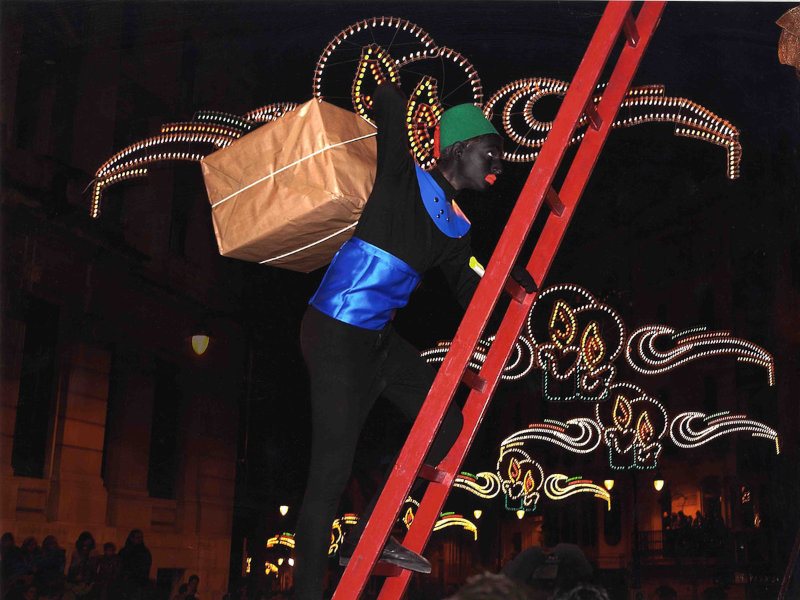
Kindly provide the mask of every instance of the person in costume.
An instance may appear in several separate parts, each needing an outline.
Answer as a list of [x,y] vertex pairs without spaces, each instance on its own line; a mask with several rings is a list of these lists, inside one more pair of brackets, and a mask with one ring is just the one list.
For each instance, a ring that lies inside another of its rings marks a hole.
[[[375,183],[353,235],[335,255],[304,316],[301,329],[301,347],[311,378],[312,436],[310,469],[296,531],[295,600],[320,600],[322,594],[332,522],[351,471],[356,446],[366,417],[379,395],[396,405],[409,421],[413,422],[432,384],[436,372],[392,326],[394,312],[405,305],[426,271],[439,266],[460,304],[466,309],[480,278],[470,267],[470,223],[453,200],[461,189],[486,190],[501,173],[502,138],[476,105],[459,105],[444,112],[439,127],[440,156],[436,168],[429,173],[417,166],[408,148],[406,126],[406,98],[397,86],[385,82],[374,91],[373,116],[377,125],[377,167]],[[426,464],[436,465],[444,458],[461,430],[463,420],[459,407],[452,403],[426,458]],[[430,572],[430,562],[390,537],[379,560],[418,572]],[[377,497],[348,536],[340,552],[340,564],[348,563]],[[533,281],[525,271],[519,283],[532,289]]]

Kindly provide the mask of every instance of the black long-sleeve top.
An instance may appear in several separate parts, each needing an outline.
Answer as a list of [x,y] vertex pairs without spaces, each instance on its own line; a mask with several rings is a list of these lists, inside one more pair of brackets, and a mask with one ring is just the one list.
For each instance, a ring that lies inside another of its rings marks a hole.
[[[479,282],[479,276],[468,267],[471,254],[469,232],[459,238],[450,238],[438,228],[424,206],[418,184],[414,160],[408,148],[406,125],[406,98],[396,85],[388,83],[378,87],[374,94],[374,116],[377,126],[377,167],[375,184],[354,233],[359,238],[394,255],[422,274],[434,267],[440,266],[451,288],[462,306],[467,306]],[[431,174],[446,196],[441,202],[452,202],[457,193],[440,172],[436,168]]]

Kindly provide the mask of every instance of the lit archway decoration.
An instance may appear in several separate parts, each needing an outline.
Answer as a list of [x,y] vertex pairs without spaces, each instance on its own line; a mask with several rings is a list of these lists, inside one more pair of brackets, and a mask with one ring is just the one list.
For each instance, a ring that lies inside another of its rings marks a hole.
[[[738,179],[741,159],[741,148],[738,129],[699,104],[685,98],[665,96],[663,85],[646,85],[631,88],[624,97],[616,118],[612,124],[612,128],[629,127],[646,123],[665,122],[673,123],[675,135],[697,139],[723,147],[727,152],[727,178]],[[542,121],[534,116],[534,105],[547,96],[565,97],[570,83],[548,78],[528,78],[511,82],[493,94],[484,107],[484,113],[488,118],[498,120],[506,133],[517,145],[515,149],[504,151],[504,158],[512,162],[532,162],[537,156],[552,126],[552,121]],[[588,125],[588,119],[584,116],[579,123],[576,131],[569,143],[575,144],[581,141]],[[605,89],[605,84],[599,84],[591,100],[596,104],[600,102]]]
[[295,544],[294,533],[285,532],[272,537],[267,540],[266,548],[270,548],[281,545],[289,548],[294,550]]
[[734,355],[738,361],[754,364],[767,370],[768,382],[770,386],[774,386],[774,358],[762,348],[745,340],[733,337],[726,331],[708,331],[704,326],[678,332],[673,328],[662,325],[649,325],[637,329],[631,333],[626,343],[625,354],[627,362],[634,370],[646,375],[657,375],[689,362],[712,356]]
[[548,401],[567,402],[578,400],[595,402],[605,400],[608,396],[608,390],[616,374],[614,363],[624,347],[625,327],[617,312],[599,301],[585,289],[572,285],[558,285],[547,288],[539,295],[530,310],[527,321],[528,338],[533,346],[536,363],[542,371],[544,396]]
[[603,487],[593,483],[591,480],[584,479],[580,477],[570,477],[560,474],[552,474],[547,477],[544,484],[544,490],[547,497],[553,500],[561,500],[579,493],[591,493],[597,498],[605,500],[609,511],[611,506],[611,500],[609,492]]
[[750,419],[744,415],[731,415],[729,410],[708,415],[698,412],[687,412],[677,415],[670,424],[670,437],[675,445],[684,448],[696,448],[719,437],[736,433],[749,433],[755,437],[761,437],[772,440],[775,444],[776,454],[780,454],[780,445],[778,433],[773,429],[758,421]]
[[566,423],[554,420],[546,420],[542,423],[532,424],[527,428],[514,433],[501,442],[501,449],[521,442],[532,441],[541,441],[554,444],[574,453],[589,453],[595,450],[602,440],[601,430],[599,426],[594,420],[586,418],[569,419]]
[[612,469],[655,469],[658,464],[658,459],[663,447],[661,441],[666,433],[669,422],[667,412],[661,404],[635,385],[628,383],[617,383],[610,388],[612,400],[595,406],[595,414],[597,423],[600,428],[609,453],[609,464]]

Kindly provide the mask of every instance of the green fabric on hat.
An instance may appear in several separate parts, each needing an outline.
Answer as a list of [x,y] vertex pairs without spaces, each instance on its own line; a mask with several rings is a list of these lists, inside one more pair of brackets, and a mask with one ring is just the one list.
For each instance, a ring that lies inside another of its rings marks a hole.
[[485,118],[480,108],[472,104],[463,104],[452,107],[444,112],[440,121],[440,151],[459,141],[463,141],[485,134],[499,134],[490,121]]

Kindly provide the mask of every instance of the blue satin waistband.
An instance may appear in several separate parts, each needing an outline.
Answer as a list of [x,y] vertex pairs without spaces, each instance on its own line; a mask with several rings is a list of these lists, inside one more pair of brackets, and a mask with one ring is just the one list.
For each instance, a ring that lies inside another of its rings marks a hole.
[[319,287],[310,302],[316,309],[333,318],[356,326],[372,330],[380,330],[392,319],[395,310],[406,305],[411,294],[422,277],[403,261],[391,254],[358,238],[350,238],[336,253]]

